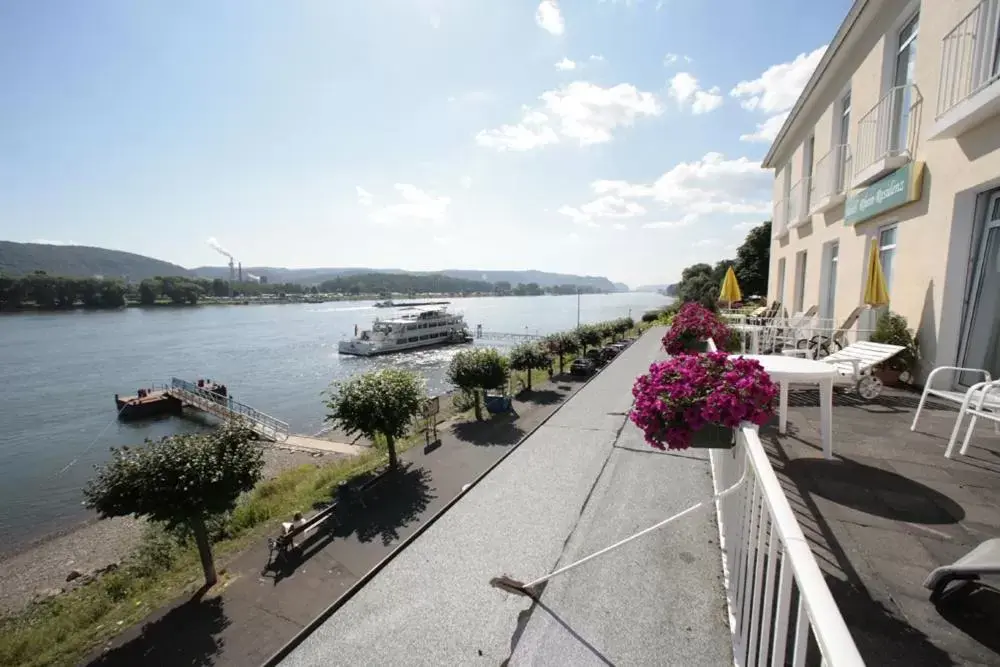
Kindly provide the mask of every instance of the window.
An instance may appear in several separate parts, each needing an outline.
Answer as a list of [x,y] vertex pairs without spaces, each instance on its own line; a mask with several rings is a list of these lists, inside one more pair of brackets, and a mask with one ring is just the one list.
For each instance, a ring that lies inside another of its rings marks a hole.
[[835,315],[835,305],[837,278],[837,271],[839,255],[839,242],[835,241],[827,244],[824,249],[825,263],[821,282],[820,299],[820,317],[825,320],[832,320]]
[[786,265],[786,258],[782,258],[778,260],[777,273],[777,290],[775,300],[783,304],[784,302],[785,277]]
[[879,258],[885,278],[887,291],[891,296],[892,290],[892,284],[893,266],[896,249],[896,240],[897,226],[895,224],[882,228],[879,232],[878,240],[879,246]]
[[[849,145],[850,131],[851,103],[851,91],[849,90],[842,98],[840,102],[840,114],[836,142],[845,147]],[[838,162],[836,192],[842,192],[847,181],[847,166],[849,153],[847,148],[840,148],[837,158]]]
[[[813,171],[815,137],[811,135],[804,145],[803,154],[803,180],[807,179],[811,179]],[[801,217],[805,217],[810,209],[810,187],[808,182],[803,182],[803,208]]]
[[895,58],[893,84],[894,88],[892,104],[893,108],[893,131],[891,135],[893,144],[889,147],[891,152],[897,155],[908,149],[907,137],[909,122],[909,109],[912,102],[912,94],[910,84],[914,82],[919,15],[917,14],[903,26],[899,33]]
[[794,290],[793,303],[793,312],[796,313],[803,311],[806,270],[807,251],[801,251],[796,254],[796,269]]

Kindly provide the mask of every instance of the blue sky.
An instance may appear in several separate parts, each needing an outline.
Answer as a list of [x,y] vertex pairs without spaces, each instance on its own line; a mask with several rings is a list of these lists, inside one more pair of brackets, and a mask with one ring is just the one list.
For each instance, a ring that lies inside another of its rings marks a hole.
[[223,263],[205,240],[214,237],[248,266],[363,266],[425,270],[452,268],[536,269],[598,275],[629,283],[671,282],[687,264],[730,256],[750,225],[770,217],[770,176],[758,168],[769,142],[850,6],[849,0],[826,0],[804,12],[800,1],[694,0],[358,0],[300,1],[215,0],[47,2],[11,0],[0,6],[0,239],[93,245],[138,252],[188,266]]

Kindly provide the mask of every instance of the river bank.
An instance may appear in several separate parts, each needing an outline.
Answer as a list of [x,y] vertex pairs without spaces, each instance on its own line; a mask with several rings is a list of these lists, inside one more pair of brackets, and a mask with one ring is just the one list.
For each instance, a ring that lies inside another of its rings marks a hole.
[[[22,546],[17,552],[0,557],[0,614],[13,612],[22,608],[36,596],[50,594],[73,585],[65,579],[73,571],[85,574],[118,563],[136,549],[142,537],[146,522],[129,517],[100,520],[95,517],[71,527],[45,536]],[[319,455],[306,452],[268,447],[264,452],[265,461],[264,478],[269,480],[284,471],[303,465],[330,462],[342,457],[332,454]]]

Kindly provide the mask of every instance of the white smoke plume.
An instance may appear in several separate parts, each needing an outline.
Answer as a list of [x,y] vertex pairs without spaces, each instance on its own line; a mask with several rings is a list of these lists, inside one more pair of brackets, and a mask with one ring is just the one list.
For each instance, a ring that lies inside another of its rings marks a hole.
[[229,259],[233,259],[233,255],[223,248],[219,242],[213,237],[207,239],[207,244],[221,254],[229,258]]

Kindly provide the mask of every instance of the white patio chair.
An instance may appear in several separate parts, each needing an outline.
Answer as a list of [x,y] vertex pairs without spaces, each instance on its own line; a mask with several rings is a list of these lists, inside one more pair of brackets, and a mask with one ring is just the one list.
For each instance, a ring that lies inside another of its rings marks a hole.
[[[973,392],[992,381],[991,373],[983,369],[948,366],[941,366],[933,369],[928,376],[911,426],[911,431],[915,431],[920,416],[928,395],[940,398],[960,406],[973,398]],[[972,373],[982,375],[983,381],[972,386],[966,391],[956,391],[951,389],[935,388],[933,384],[936,377],[943,372],[955,374],[962,373]]]
[[866,400],[872,400],[880,394],[883,386],[881,381],[872,374],[874,367],[888,360],[905,348],[901,346],[861,341],[849,345],[821,359],[823,362],[835,365],[840,377],[834,385],[852,385],[859,396]]
[[[981,417],[994,421],[995,431],[1000,432],[1000,380],[994,381],[988,371],[981,369],[946,366],[942,366],[932,370],[928,377],[910,431],[915,430],[928,394],[959,405],[959,411],[946,448],[945,457],[950,459],[963,421],[967,413],[972,416],[960,453],[965,456],[977,419]],[[985,380],[970,386],[965,392],[933,387],[933,381],[940,372],[959,373],[963,372],[981,374]]]

